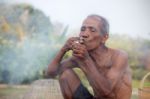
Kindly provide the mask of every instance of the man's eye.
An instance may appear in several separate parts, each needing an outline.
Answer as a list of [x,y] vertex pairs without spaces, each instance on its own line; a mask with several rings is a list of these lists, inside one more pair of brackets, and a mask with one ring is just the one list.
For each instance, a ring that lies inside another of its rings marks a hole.
[[92,32],[96,32],[96,29],[95,28],[91,28],[90,31]]
[[85,27],[83,27],[82,26],[81,31],[85,31]]

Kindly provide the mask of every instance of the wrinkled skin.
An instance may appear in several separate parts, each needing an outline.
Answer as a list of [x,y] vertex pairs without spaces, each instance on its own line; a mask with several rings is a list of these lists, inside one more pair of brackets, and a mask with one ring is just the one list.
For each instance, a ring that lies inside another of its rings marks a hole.
[[[128,64],[128,57],[127,53],[121,50],[113,49],[109,48],[105,46],[105,43],[108,38],[108,34],[102,35],[100,29],[101,25],[97,18],[88,17],[90,18],[85,19],[82,25],[79,35],[81,37],[85,40],[83,44],[77,43],[74,42],[79,39],[77,37],[73,37],[66,41],[66,42],[54,59],[49,65],[48,67],[47,74],[51,77],[55,77],[53,76],[59,75],[59,79],[61,87],[61,89],[65,99],[72,99],[72,97],[74,93],[80,84],[81,82],[77,75],[76,76],[75,72],[71,69],[76,67],[81,69],[85,74],[94,92],[94,97],[97,99],[130,99],[132,90],[131,81],[131,75],[130,70]],[[68,50],[73,50],[72,57],[62,61],[62,58],[67,51],[70,51]]]

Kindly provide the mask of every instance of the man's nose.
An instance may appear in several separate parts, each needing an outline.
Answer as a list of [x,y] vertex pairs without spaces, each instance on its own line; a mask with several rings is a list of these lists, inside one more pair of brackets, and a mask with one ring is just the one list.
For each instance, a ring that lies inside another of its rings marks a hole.
[[82,32],[80,36],[84,38],[88,38],[89,37],[89,33],[88,35],[87,31],[83,31],[85,32]]

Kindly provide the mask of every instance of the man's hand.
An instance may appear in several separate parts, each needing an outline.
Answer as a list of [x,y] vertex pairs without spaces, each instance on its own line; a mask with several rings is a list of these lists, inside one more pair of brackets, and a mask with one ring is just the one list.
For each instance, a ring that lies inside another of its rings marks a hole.
[[63,50],[66,52],[73,49],[72,48],[72,47],[75,41],[76,41],[80,38],[76,37],[72,37],[70,38],[66,41],[66,42],[63,47]]
[[80,60],[84,60],[89,57],[89,55],[85,45],[83,44],[78,43],[80,42],[75,42],[74,44],[73,42],[72,48],[73,52],[73,56],[74,56],[80,59]]

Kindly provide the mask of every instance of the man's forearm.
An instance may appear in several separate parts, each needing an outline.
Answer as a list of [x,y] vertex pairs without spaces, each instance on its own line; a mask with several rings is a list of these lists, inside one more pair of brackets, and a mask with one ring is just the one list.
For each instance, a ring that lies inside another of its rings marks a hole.
[[91,58],[87,58],[89,59],[84,60],[82,66],[80,67],[86,75],[91,85],[95,91],[95,94],[102,96],[102,95],[105,96],[109,95],[111,90],[111,88],[107,79],[99,72],[92,59]]
[[61,61],[63,57],[66,52],[67,51],[63,48],[61,48],[61,49],[56,56],[48,66],[48,68],[46,72],[46,75],[52,77],[56,76],[57,75],[59,66]]

